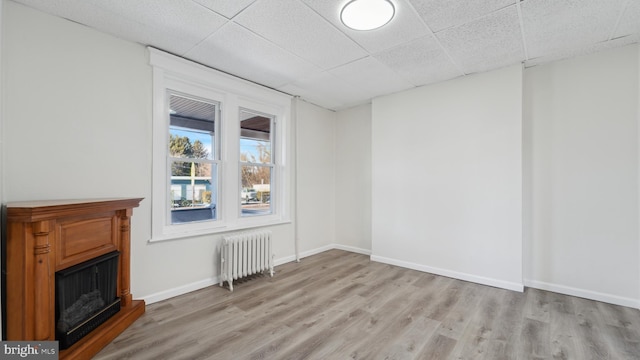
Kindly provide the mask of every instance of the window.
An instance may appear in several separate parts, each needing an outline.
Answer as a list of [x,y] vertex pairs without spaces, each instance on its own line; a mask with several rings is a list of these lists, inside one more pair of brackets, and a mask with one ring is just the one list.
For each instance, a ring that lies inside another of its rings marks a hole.
[[170,171],[169,199],[167,203],[170,209],[170,223],[174,224],[216,220],[217,189],[219,164],[216,137],[219,132],[216,129],[218,113],[218,104],[210,100],[196,99],[168,91],[169,105],[168,114],[170,119],[169,124],[168,159]]
[[248,216],[272,214],[271,199],[271,186],[274,182],[273,175],[274,162],[272,143],[273,135],[272,131],[274,119],[273,115],[264,114],[246,109],[241,109],[239,114],[240,122],[240,181],[242,189],[241,196],[241,216]]
[[149,47],[150,62],[153,67],[153,144],[152,193],[152,241],[158,241],[283,223],[289,221],[290,192],[289,187],[290,172],[285,143],[289,130],[287,126],[291,100],[290,96],[230,76]]

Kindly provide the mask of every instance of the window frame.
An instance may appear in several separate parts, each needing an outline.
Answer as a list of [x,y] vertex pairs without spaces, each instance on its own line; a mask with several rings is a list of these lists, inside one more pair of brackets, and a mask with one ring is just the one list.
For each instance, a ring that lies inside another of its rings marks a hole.
[[[288,163],[287,144],[290,138],[289,120],[291,113],[291,96],[249,82],[152,48],[148,47],[153,74],[152,155],[152,197],[151,242],[193,237],[203,235],[286,223],[290,223],[291,194],[291,168]],[[219,108],[219,116],[216,120],[217,181],[216,220],[190,223],[171,224],[169,215],[170,159],[168,152],[169,126],[168,91],[178,95],[215,102]],[[272,115],[272,176],[275,186],[270,191],[271,213],[252,216],[242,216],[240,196],[241,189],[240,168],[240,109]]]

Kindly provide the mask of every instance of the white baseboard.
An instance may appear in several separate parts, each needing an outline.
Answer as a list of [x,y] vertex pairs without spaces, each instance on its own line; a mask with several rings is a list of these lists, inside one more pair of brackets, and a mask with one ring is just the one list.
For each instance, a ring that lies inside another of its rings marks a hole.
[[510,282],[502,280],[469,274],[445,269],[437,268],[419,264],[394,259],[373,255],[372,255],[370,260],[374,261],[411,269],[430,273],[476,283],[514,291],[523,292],[524,290],[524,285],[519,283]]
[[314,255],[333,249],[333,244],[329,244],[318,248],[305,251],[300,253],[300,258],[303,258]]
[[[300,259],[321,253],[327,251],[334,249],[342,250],[350,252],[357,253],[365,255],[370,255],[371,251],[370,250],[339,244],[330,244],[318,248],[305,251],[300,253]],[[277,266],[290,262],[296,261],[296,255],[291,255],[286,257],[275,260],[274,265]]]
[[213,277],[188,284],[152,294],[142,298],[147,305],[191,292],[214,285],[218,285],[219,281],[218,277]]
[[640,300],[604,293],[555,284],[539,281],[525,279],[524,282],[525,286],[532,288],[554,292],[562,294],[584,298],[613,304],[633,308],[640,309]]
[[337,249],[365,255],[371,255],[371,250],[364,249],[356,247],[338,244],[332,244],[332,249]]
[[278,266],[283,264],[295,261],[296,259],[295,255],[291,255],[286,257],[277,259],[274,260],[274,266]]

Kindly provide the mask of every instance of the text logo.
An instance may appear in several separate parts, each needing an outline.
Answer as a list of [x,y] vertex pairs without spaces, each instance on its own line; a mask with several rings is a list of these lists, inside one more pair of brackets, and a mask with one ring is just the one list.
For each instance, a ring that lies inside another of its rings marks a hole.
[[59,345],[57,341],[2,341],[0,348],[0,358],[9,360],[14,359],[29,359],[58,360],[59,349]]

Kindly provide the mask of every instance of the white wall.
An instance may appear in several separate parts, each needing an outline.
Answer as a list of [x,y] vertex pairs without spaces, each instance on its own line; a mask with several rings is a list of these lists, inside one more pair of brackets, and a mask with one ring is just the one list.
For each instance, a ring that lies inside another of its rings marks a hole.
[[335,135],[334,131],[336,118],[335,113],[303,101],[294,99],[296,112],[297,140],[298,148],[295,154],[299,168],[297,172],[297,206],[298,236],[300,244],[300,253],[302,257],[327,249],[335,242],[335,203],[334,199],[335,187]]
[[336,141],[335,182],[335,213],[336,230],[335,240],[338,248],[369,254],[371,249],[371,105],[367,104],[338,112],[335,130]]
[[[4,202],[28,200],[70,198],[127,197],[145,197],[140,207],[135,209],[132,218],[132,293],[135,297],[155,301],[212,284],[218,273],[216,250],[221,235],[184,239],[150,244],[151,212],[151,144],[152,76],[147,51],[143,46],[116,38],[75,23],[39,12],[12,2],[5,2],[3,55],[5,100],[4,133]],[[275,236],[274,250],[277,260],[292,260],[294,255],[293,226],[288,224],[271,228]]]
[[526,69],[524,84],[525,167],[529,182],[525,188],[526,210],[524,273],[526,285],[630,306],[640,306],[639,250],[638,193],[638,46],[623,48]]
[[521,155],[522,71],[519,65],[487,73],[478,74],[373,100],[372,157],[372,220],[373,226],[372,259],[494,286],[517,290],[522,290],[522,257],[521,196],[522,168]]

